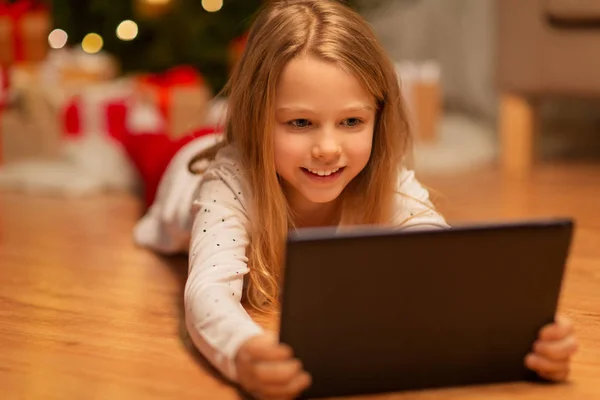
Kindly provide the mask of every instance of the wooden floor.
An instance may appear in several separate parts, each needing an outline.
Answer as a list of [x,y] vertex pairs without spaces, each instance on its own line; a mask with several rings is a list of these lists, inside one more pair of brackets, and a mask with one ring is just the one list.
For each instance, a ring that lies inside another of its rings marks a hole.
[[[186,273],[185,258],[165,259],[136,248],[131,244],[131,230],[140,211],[138,202],[127,195],[110,195],[84,200],[64,200],[0,192],[0,386],[3,399],[239,399],[236,391],[216,377],[189,346],[182,329],[182,294]],[[463,176],[422,179],[426,184],[436,190],[440,208],[451,222],[501,220],[547,216],[573,216],[578,225],[560,309],[576,321],[582,347],[574,362],[571,382],[559,385],[514,384],[362,397],[372,399],[563,399],[575,400],[600,399],[600,166],[580,166],[545,167],[526,180],[504,180],[493,169]]]

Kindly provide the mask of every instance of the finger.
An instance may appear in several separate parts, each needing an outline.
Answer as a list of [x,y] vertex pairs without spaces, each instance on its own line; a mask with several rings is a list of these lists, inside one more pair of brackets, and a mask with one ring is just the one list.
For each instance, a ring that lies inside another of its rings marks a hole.
[[555,323],[546,325],[540,332],[539,338],[543,341],[549,341],[560,340],[572,334],[573,334],[574,328],[573,324],[571,320],[565,317],[561,316],[557,316]]
[[526,366],[531,369],[541,374],[552,374],[556,373],[557,374],[562,373],[569,370],[569,361],[556,361],[545,358],[535,354],[529,354],[526,358]]
[[267,399],[293,399],[310,386],[312,380],[309,374],[304,372],[295,377],[294,379],[286,384],[280,385],[266,385],[261,391],[262,396]]
[[254,375],[257,380],[264,384],[284,384],[289,382],[302,372],[302,365],[300,361],[296,359],[292,359],[284,362],[262,362],[255,364]]
[[248,344],[246,349],[247,355],[253,360],[264,361],[273,361],[286,360],[292,358],[293,354],[291,348],[287,345],[278,343],[268,336],[262,336]]
[[562,314],[558,314],[557,316],[556,314],[555,322],[559,325],[566,326],[570,328],[571,330],[574,328],[574,324],[572,319]]
[[556,361],[566,361],[578,350],[578,344],[574,336],[568,336],[566,339],[555,341],[546,342],[542,341],[536,341],[534,344],[533,349],[537,354]]
[[559,382],[564,381],[567,379],[570,372],[569,369],[558,372],[551,373],[545,372],[538,372],[538,375],[543,378],[550,381]]

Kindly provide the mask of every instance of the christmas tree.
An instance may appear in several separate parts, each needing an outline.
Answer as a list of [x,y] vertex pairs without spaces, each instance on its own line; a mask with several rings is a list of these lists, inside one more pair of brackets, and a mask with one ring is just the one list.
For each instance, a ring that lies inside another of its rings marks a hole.
[[[246,32],[252,22],[253,16],[265,0],[80,0],[52,0],[54,27],[62,29],[68,33],[68,42],[72,45],[78,45],[86,35],[93,32],[99,34],[103,40],[103,49],[117,57],[124,72],[139,71],[160,72],[177,65],[186,64],[197,68],[216,92],[224,85],[229,71],[231,43]],[[120,40],[115,33],[118,25],[125,20],[133,20],[137,24],[138,33],[134,40],[127,41]],[[359,10],[374,6],[384,0],[354,0],[346,2]]]

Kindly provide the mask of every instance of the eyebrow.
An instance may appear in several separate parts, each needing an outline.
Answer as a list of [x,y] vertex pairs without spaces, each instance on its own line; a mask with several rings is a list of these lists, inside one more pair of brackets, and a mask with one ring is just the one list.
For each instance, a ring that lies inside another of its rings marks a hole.
[[[340,110],[344,112],[365,111],[363,110],[370,111],[374,111],[374,107],[370,105],[354,105]],[[313,110],[308,108],[302,107],[290,107],[284,106],[284,107],[277,108],[276,112],[277,111],[294,112],[314,112]]]

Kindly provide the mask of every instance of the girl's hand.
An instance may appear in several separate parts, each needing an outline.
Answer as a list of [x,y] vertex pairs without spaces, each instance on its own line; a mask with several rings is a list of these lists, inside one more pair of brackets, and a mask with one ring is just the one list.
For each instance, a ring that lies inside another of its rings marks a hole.
[[296,398],[311,384],[311,378],[304,370],[300,361],[294,358],[290,347],[279,343],[273,334],[264,334],[252,338],[243,343],[238,352],[235,359],[239,383],[245,390],[257,398],[266,400],[275,399],[279,400]]
[[570,371],[570,361],[578,346],[574,333],[573,324],[571,320],[565,317],[558,316],[555,323],[547,325],[540,330],[539,337],[533,346],[533,352],[527,355],[525,362],[526,366],[536,372],[541,377],[553,381],[565,381]]

